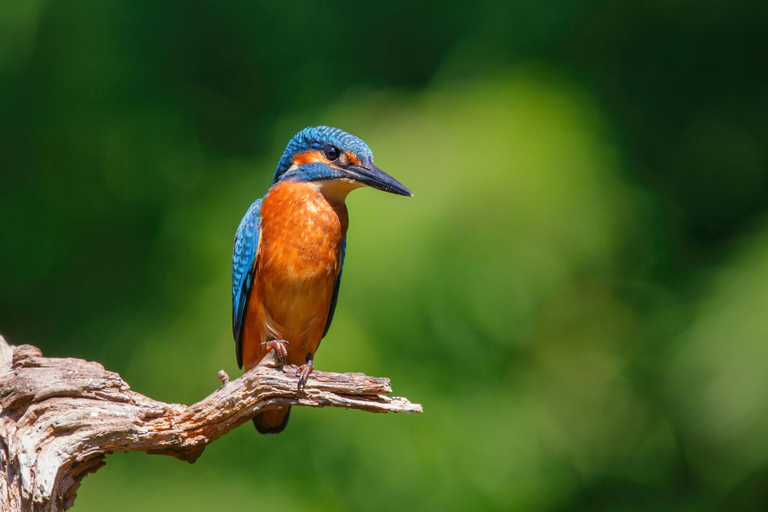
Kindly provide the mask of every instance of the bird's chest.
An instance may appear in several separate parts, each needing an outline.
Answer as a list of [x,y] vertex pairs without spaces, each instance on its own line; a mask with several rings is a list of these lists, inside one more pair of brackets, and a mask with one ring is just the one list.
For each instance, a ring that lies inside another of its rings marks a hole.
[[348,223],[346,208],[343,202],[337,203],[330,201],[311,183],[284,182],[273,187],[265,198],[261,208],[262,226],[258,260],[258,276],[263,285],[278,293],[287,293],[292,289],[306,293],[312,288],[318,288],[318,293],[327,294],[326,287],[332,287],[340,268],[341,249]]

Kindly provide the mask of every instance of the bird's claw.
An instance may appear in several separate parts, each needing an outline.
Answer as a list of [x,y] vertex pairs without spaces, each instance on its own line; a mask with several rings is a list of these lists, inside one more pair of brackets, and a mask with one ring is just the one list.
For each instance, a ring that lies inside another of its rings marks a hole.
[[279,361],[281,365],[286,365],[288,361],[288,352],[286,346],[290,347],[290,343],[285,340],[272,340],[263,342],[267,352],[274,349],[277,355]]
[[296,373],[297,376],[299,376],[298,391],[302,391],[307,381],[309,376],[314,369],[312,362],[307,362],[299,367]]

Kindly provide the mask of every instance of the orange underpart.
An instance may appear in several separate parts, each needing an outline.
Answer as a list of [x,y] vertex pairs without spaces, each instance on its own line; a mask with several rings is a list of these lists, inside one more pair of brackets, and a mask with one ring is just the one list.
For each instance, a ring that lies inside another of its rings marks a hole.
[[286,340],[291,343],[287,348],[287,363],[300,365],[305,362],[308,354],[314,355],[322,337],[330,308],[331,297],[341,265],[341,250],[348,223],[346,207],[342,201],[326,198],[315,185],[301,182],[280,182],[273,187],[264,199],[261,209],[262,222],[255,277],[246,313],[243,341],[243,356],[246,368],[253,367],[266,353],[267,346],[262,342],[278,339]]

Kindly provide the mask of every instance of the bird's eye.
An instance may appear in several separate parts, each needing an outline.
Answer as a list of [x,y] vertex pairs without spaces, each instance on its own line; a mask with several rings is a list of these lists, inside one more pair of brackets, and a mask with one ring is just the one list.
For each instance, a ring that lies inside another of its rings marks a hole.
[[323,152],[326,157],[330,160],[336,160],[339,156],[339,149],[332,145],[328,145],[324,147]]

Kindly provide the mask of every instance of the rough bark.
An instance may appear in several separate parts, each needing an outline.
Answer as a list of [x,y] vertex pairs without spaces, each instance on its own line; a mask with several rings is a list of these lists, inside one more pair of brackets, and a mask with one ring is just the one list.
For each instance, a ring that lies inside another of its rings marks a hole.
[[392,392],[389,379],[371,377],[358,373],[337,374],[314,371],[302,392],[297,392],[296,367],[276,368],[270,355],[258,366],[230,383],[223,371],[219,375],[224,385],[199,402],[189,406],[159,402],[131,390],[118,374],[106,370],[99,363],[70,358],[44,358],[38,348],[29,345],[11,346],[0,335],[0,511],[60,511],[71,507],[82,478],[103,466],[105,455],[118,451],[140,451],[171,456],[194,463],[207,445],[266,409],[280,406],[341,407],[374,412],[422,412],[422,407],[403,398],[384,396]]

